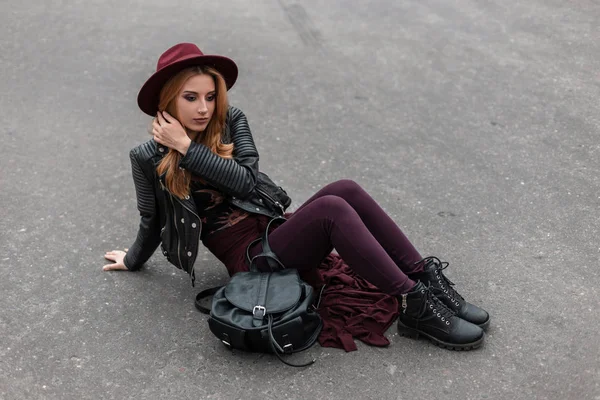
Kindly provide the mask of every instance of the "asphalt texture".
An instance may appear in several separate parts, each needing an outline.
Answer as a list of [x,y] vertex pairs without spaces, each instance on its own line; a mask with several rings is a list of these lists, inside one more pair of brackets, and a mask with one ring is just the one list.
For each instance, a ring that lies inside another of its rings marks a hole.
[[[0,271],[0,399],[600,399],[599,247],[600,5],[596,1],[521,0],[513,1],[311,0],[127,1],[3,1],[0,17],[0,139]],[[287,189],[294,199],[292,210],[327,183],[344,178],[356,179],[383,206],[422,252],[451,262],[447,274],[466,299],[487,309],[494,318],[482,349],[458,353],[399,336],[394,325],[387,333],[392,345],[381,349],[360,344],[356,353],[316,346],[296,358],[317,357],[317,364],[305,369],[289,368],[270,356],[229,352],[209,331],[204,316],[195,310],[192,299],[201,288],[226,282],[226,270],[207,251],[200,254],[196,265],[198,287],[156,253],[141,273],[101,272],[104,251],[129,247],[136,236],[138,219],[128,151],[149,138],[146,129],[149,120],[136,106],[137,91],[154,70],[158,56],[171,45],[184,41],[197,43],[205,52],[230,56],[239,64],[240,74],[229,101],[246,112],[261,155],[261,169]]]

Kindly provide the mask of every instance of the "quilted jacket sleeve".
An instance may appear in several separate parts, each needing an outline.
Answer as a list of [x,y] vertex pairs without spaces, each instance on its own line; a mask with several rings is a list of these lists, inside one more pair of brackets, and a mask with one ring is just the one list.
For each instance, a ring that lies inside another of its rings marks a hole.
[[142,169],[136,156],[136,148],[130,151],[130,157],[132,168],[132,173],[136,191],[137,205],[141,218],[136,240],[127,253],[124,260],[125,266],[131,271],[140,269],[145,262],[151,257],[161,241],[159,216],[157,212],[157,205],[152,180],[147,177]]
[[257,181],[259,157],[246,117],[242,111],[234,107],[229,107],[227,122],[229,127],[234,148],[233,159],[225,159],[215,154],[206,146],[192,142],[186,154],[181,160],[179,166],[186,169],[193,174],[201,177],[209,183],[223,192],[236,197],[243,198],[253,191]]

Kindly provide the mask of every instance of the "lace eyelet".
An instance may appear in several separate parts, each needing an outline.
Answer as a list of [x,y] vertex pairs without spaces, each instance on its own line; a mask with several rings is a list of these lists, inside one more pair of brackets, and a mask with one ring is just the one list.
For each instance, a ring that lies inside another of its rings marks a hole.
[[443,321],[445,321],[445,318],[443,317],[440,319]]
[[432,310],[434,311],[432,312],[437,313],[437,310],[435,309]]
[[433,305],[430,304],[429,307],[431,309],[433,309]]
[[446,325],[450,325],[450,322],[448,321],[446,321]]
[[438,318],[441,317],[440,313],[437,313],[437,316]]

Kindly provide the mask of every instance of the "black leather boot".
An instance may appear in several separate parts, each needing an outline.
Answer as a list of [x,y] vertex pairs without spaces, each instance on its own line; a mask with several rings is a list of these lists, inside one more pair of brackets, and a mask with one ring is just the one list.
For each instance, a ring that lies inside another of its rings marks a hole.
[[484,333],[481,328],[460,318],[434,295],[431,288],[425,286],[422,282],[418,282],[411,292],[398,296],[401,308],[398,323],[398,331],[400,335],[408,337],[417,338],[422,335],[438,346],[454,350],[470,350],[480,347],[484,340]]
[[415,281],[419,280],[434,289],[434,294],[441,300],[451,309],[456,312],[458,317],[477,325],[486,330],[490,322],[489,314],[481,308],[467,302],[454,288],[454,283],[449,280],[442,272],[449,264],[446,262],[442,262],[436,257],[427,257],[417,263],[423,263],[424,267],[424,271],[416,274],[410,274],[409,277]]

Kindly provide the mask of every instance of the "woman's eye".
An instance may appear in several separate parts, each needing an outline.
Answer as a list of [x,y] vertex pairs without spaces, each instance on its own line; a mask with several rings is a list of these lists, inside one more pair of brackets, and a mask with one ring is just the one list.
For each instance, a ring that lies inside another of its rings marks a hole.
[[192,96],[187,96],[184,98],[188,101],[192,102],[196,100],[196,97]]
[[215,98],[215,96],[208,96],[207,99],[207,101],[213,101]]

